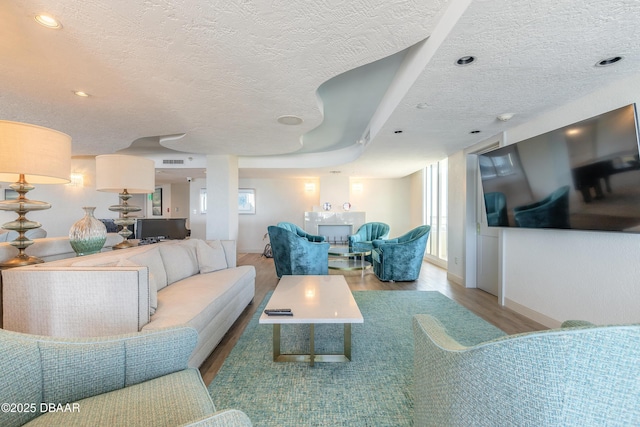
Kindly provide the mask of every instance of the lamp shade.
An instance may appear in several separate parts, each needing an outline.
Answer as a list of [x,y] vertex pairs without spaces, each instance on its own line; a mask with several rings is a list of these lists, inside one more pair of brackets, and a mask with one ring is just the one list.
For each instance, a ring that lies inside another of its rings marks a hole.
[[114,155],[102,155],[96,156],[96,189],[99,191],[119,193],[126,189],[129,194],[140,194],[153,193],[155,189],[155,163],[153,160],[136,156],[112,154]]
[[71,137],[61,132],[47,128],[29,124],[7,121],[0,121],[0,182],[17,182],[21,174],[25,175],[25,180],[31,184],[58,184],[70,182],[71,158]]

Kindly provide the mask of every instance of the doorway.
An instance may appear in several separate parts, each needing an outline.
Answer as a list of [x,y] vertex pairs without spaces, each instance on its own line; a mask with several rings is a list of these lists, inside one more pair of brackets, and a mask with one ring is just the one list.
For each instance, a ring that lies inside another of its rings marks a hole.
[[467,234],[466,241],[466,266],[465,283],[466,287],[476,287],[498,297],[499,304],[503,304],[501,268],[501,244],[502,238],[500,229],[493,227],[488,227],[483,193],[478,164],[478,155],[501,146],[503,141],[503,134],[469,149],[466,154],[467,168],[467,189],[466,202],[467,206],[466,225]]

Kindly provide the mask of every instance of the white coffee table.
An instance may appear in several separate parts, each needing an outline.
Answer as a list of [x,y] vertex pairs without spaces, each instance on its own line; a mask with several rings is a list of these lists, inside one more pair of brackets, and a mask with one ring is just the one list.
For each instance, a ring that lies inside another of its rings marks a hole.
[[[309,362],[312,367],[315,362],[345,362],[351,360],[351,323],[364,323],[362,315],[343,276],[335,275],[302,276],[285,276],[281,278],[266,307],[273,309],[291,308],[293,316],[269,316],[263,312],[259,320],[259,324],[273,324],[273,360],[279,362]],[[339,323],[344,324],[344,354],[334,354],[324,355],[315,354],[314,331],[314,324]],[[282,354],[280,346],[280,328],[281,324],[310,324],[310,331],[309,354]]]

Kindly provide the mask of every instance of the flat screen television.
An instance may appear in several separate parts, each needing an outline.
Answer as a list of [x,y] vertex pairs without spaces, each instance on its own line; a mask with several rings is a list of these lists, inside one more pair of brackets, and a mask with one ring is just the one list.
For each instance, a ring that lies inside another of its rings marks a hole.
[[635,103],[507,146],[478,155],[488,225],[496,227],[512,227],[593,230],[640,233],[640,169],[637,113]]
[[189,231],[186,227],[186,218],[172,218],[154,219],[142,218],[136,220],[136,238],[141,240],[152,239],[184,239],[188,236]]

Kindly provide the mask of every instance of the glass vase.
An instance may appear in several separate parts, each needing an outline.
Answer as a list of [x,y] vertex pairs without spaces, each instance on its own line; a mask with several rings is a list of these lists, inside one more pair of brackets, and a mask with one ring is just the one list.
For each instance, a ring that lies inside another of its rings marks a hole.
[[93,254],[100,252],[106,241],[107,233],[106,226],[100,221],[94,217],[94,213],[95,207],[82,207],[85,212],[85,216],[73,224],[69,232],[69,240],[72,247],[78,256]]

